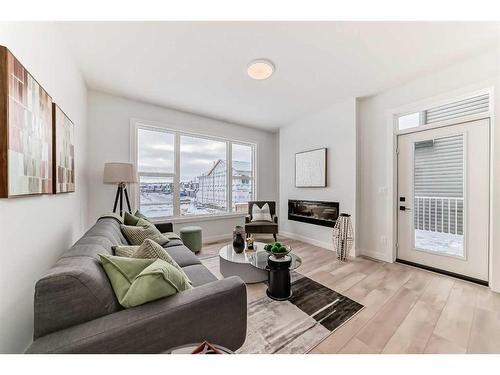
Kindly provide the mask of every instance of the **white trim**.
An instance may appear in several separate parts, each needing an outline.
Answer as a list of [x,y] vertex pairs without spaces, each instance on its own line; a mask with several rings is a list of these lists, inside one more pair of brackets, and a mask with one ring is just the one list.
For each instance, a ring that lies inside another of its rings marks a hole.
[[[297,240],[316,246],[324,248],[328,250],[333,251],[333,244],[328,242],[321,241],[307,237],[302,235],[298,235],[290,232],[282,231],[280,230],[278,235],[290,238],[291,239]],[[350,252],[355,253],[354,249],[353,248]]]
[[196,222],[211,221],[222,220],[236,218],[243,218],[247,215],[244,213],[226,213],[224,214],[216,214],[212,215],[208,214],[206,215],[193,215],[178,217],[172,217],[174,216],[167,217],[153,218],[149,220],[154,223],[159,223],[167,221],[175,224],[178,223],[185,223]]
[[180,167],[180,135],[177,131],[174,134],[174,165],[173,188],[173,216],[176,217],[180,216],[180,172],[181,174]]
[[383,261],[388,263],[392,263],[394,262],[392,258],[385,252],[375,251],[374,250],[358,249],[360,251],[360,255],[368,257],[376,260]]
[[[489,110],[486,114],[480,114],[484,117],[488,117],[492,116],[494,103],[493,98],[493,88],[492,86],[480,88],[465,88],[445,93],[431,97],[397,107],[390,110],[393,116],[397,117],[424,111],[431,108],[453,103],[453,102],[462,100],[477,96],[488,94],[489,96]],[[396,123],[395,131],[399,130]],[[456,122],[457,119],[452,119]]]
[[[205,237],[202,236],[202,243],[204,244],[208,244],[218,242],[224,240],[228,240],[226,241],[230,242],[232,238],[232,233],[227,233],[229,234],[217,235]],[[222,244],[221,247],[223,246]]]
[[[482,113],[466,116],[461,117],[433,123],[426,125],[422,125],[417,127],[400,130],[398,129],[396,132],[397,135],[403,135],[408,134],[430,130],[443,127],[457,125],[463,123],[471,122],[480,120],[490,118],[489,112]],[[397,118],[395,118],[396,126],[397,124]]]
[[232,188],[233,184],[232,151],[232,142],[226,142],[226,202],[227,208],[226,206],[226,211],[232,213],[232,196],[233,190]]
[[168,132],[172,132],[173,133],[178,132],[184,135],[206,138],[211,140],[230,141],[234,143],[239,143],[245,145],[258,145],[254,140],[246,139],[231,138],[222,136],[214,135],[210,133],[197,132],[186,130],[184,130],[185,126],[176,124],[172,122],[168,124],[160,122],[149,120],[142,119],[133,117],[134,118],[130,118],[130,124],[133,125],[139,124],[144,126],[142,127],[147,127],[158,130],[158,128],[163,129]]

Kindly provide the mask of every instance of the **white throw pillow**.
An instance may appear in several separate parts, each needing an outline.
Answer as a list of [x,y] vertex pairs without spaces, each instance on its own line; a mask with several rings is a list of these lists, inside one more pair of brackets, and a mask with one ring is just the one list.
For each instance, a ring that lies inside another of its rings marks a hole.
[[255,203],[252,207],[252,222],[259,221],[267,221],[272,222],[272,218],[270,213],[270,209],[268,203],[266,203],[261,207],[263,208],[259,208]]

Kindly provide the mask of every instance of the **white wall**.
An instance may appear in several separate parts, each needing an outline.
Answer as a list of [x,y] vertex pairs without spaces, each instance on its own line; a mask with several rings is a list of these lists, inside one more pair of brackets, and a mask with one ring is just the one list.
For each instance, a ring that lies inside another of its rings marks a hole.
[[[280,129],[279,138],[280,146],[279,153],[280,189],[279,193],[280,201],[280,233],[332,250],[332,229],[327,227],[287,220],[288,199],[296,199],[334,201],[340,202],[340,212],[351,213],[354,227],[356,220],[356,102],[354,98],[335,103],[328,108],[300,119]],[[295,153],[322,147],[327,147],[327,188],[295,188]]]
[[[103,185],[102,180],[104,162],[130,161],[130,119],[135,118],[164,124],[171,128],[204,134],[220,136],[253,142],[257,144],[258,171],[257,192],[259,199],[276,200],[276,186],[278,182],[275,160],[276,134],[247,127],[237,125],[167,108],[131,100],[99,92],[89,91],[88,98],[89,144],[91,149],[89,167],[90,189],[89,216],[89,224],[93,224],[98,217],[105,212],[111,212],[116,189],[114,185]],[[235,218],[174,224],[174,231],[185,225],[200,225],[203,229],[203,235],[204,241],[211,240],[230,235],[235,225],[244,224],[244,218]]]
[[[374,96],[359,100],[359,146],[358,153],[360,168],[358,182],[359,196],[358,245],[362,253],[382,260],[393,261],[392,239],[396,235],[393,226],[393,214],[391,207],[393,196],[393,155],[392,130],[389,113],[392,109],[438,96],[446,97],[451,93],[466,93],[482,88],[495,87],[495,114],[500,113],[500,57],[498,47],[441,70],[416,79],[404,85]],[[493,210],[491,214],[492,222],[492,241],[494,253],[489,264],[500,265],[500,199],[500,124],[498,120],[493,119],[494,126],[493,169]],[[500,290],[500,270],[497,270],[495,278],[491,280],[494,289]],[[387,243],[383,242],[383,237],[387,238]]]
[[0,45],[8,47],[11,51],[46,90],[75,123],[76,137],[75,136],[76,192],[67,194],[0,199],[0,249],[1,257],[0,286],[0,352],[22,352],[31,342],[33,331],[33,304],[34,284],[39,277],[52,266],[60,254],[69,247],[82,234],[87,219],[86,150],[87,146],[86,107],[86,89],[83,79],[68,53],[58,31],[53,24],[35,23],[0,23]]

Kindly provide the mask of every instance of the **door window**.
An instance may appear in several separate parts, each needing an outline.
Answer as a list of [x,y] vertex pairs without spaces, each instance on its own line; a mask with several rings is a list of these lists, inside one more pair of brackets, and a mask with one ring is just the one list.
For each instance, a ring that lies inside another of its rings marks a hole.
[[443,255],[461,257],[465,256],[464,240],[464,134],[414,142],[414,242],[416,250],[429,251]]

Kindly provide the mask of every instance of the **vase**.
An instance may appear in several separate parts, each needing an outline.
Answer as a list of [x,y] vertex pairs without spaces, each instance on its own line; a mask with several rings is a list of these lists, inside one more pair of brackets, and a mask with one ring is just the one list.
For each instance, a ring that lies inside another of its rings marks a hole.
[[237,253],[242,253],[245,248],[244,228],[240,226],[236,226],[233,231],[233,250]]
[[337,258],[341,261],[346,261],[354,241],[354,235],[350,215],[345,213],[341,213],[336,222],[335,226],[333,230],[333,243],[334,249],[337,254]]

